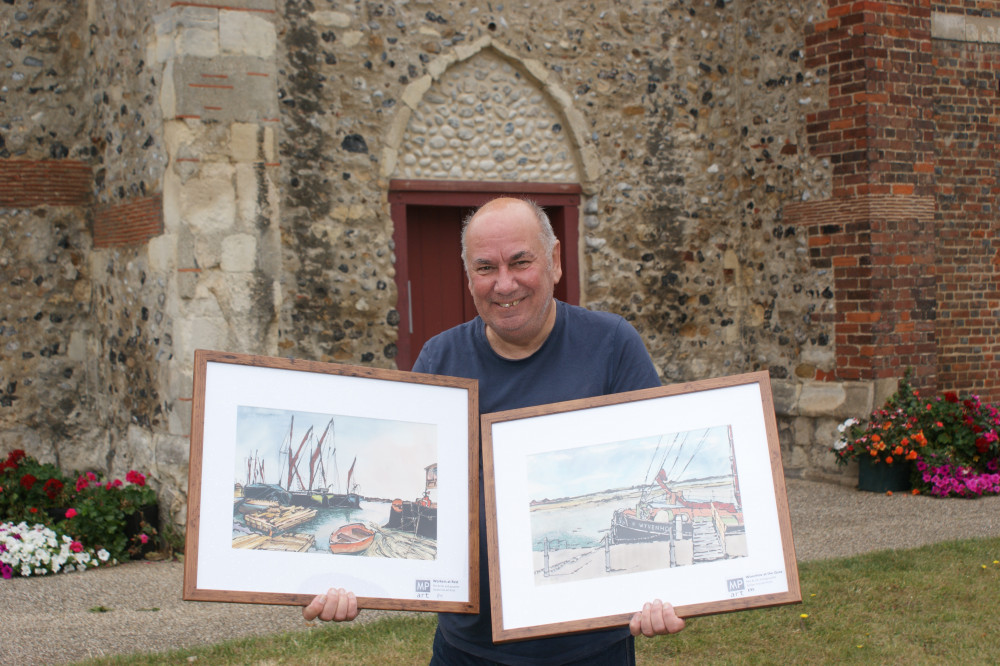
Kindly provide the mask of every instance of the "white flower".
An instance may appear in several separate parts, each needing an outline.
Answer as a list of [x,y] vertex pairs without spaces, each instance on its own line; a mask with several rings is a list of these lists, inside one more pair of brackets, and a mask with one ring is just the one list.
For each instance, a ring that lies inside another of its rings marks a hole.
[[97,556],[101,562],[105,562],[109,560],[110,555],[108,551],[102,548],[97,552]]
[[853,418],[849,418],[841,424],[837,426],[838,432],[842,433],[846,431],[850,427],[855,424],[860,423]]
[[842,439],[837,441],[834,445],[835,450],[840,450],[844,448],[847,444],[848,443],[844,440]]

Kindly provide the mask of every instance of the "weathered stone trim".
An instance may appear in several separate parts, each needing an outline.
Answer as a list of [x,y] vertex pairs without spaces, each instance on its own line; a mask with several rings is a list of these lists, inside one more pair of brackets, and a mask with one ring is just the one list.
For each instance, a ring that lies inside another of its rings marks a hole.
[[970,42],[986,44],[1000,44],[1000,18],[940,12],[931,12],[931,39],[937,39]]
[[93,178],[90,166],[84,162],[73,160],[0,160],[0,206],[14,208],[28,208],[45,205],[60,206],[79,206],[86,205],[91,201]]
[[540,62],[532,59],[523,59],[515,52],[486,36],[468,45],[456,47],[452,52],[439,56],[428,64],[428,74],[408,84],[401,97],[403,103],[388,126],[384,135],[381,165],[381,176],[387,179],[398,176],[400,153],[412,115],[426,95],[450,68],[488,50],[515,64],[529,82],[539,89],[565,121],[565,135],[580,167],[577,175],[585,192],[589,192],[596,188],[596,182],[601,172],[601,165],[595,149],[586,139],[586,123],[583,114],[573,106],[572,96],[563,88],[555,74],[551,72]]
[[164,225],[162,195],[158,194],[152,196],[136,199],[116,205],[96,208],[94,217],[93,240],[95,248],[105,248],[143,244],[153,237],[163,233]]

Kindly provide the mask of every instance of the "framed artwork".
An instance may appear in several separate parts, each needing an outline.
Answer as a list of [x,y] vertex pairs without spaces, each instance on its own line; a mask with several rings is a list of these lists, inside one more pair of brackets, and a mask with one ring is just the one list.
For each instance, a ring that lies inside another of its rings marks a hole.
[[198,350],[195,357],[188,509],[183,597],[188,600],[303,605],[331,587],[353,590],[361,608],[461,612],[478,612],[478,522],[470,519],[478,508],[478,391],[474,380],[308,361]]
[[760,372],[483,415],[482,423],[493,637],[499,642],[626,625],[644,603],[658,598],[674,605],[679,616],[688,617],[801,601],[775,418],[768,374]]

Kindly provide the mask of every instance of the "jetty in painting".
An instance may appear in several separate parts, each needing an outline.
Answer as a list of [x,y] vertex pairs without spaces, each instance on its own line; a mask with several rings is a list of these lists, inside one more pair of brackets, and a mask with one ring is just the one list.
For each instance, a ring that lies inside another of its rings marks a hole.
[[[278,463],[276,473],[267,469],[266,460],[276,460],[265,448],[250,451],[237,466],[237,474],[244,476],[234,484],[232,548],[289,552],[324,552],[336,556],[435,559],[437,552],[437,503],[436,498],[437,464],[424,465],[424,492],[411,501],[363,495],[356,471],[364,465],[358,460],[365,457],[370,463],[378,459],[377,473],[388,475],[392,470],[384,455],[350,455],[351,465],[342,476],[337,465],[337,417],[298,413],[284,413],[254,408],[242,408],[248,432],[259,432],[261,419],[285,418],[286,426],[278,443],[278,428],[273,428]],[[425,425],[393,422],[357,425],[360,419],[356,419],[353,427],[407,434]],[[308,423],[296,432],[296,414]],[[395,462],[408,467],[406,457],[399,457]]]
[[[661,436],[644,468],[647,479],[633,485],[553,499],[543,498],[531,500],[530,510],[536,585],[690,565],[748,555],[745,528],[730,427],[717,428]],[[602,446],[602,450],[624,450],[639,443],[625,442]],[[559,490],[558,477],[548,487]],[[575,452],[578,459],[585,459],[585,452]],[[600,477],[600,469],[594,469],[594,476]],[[707,460],[695,462],[703,454]]]

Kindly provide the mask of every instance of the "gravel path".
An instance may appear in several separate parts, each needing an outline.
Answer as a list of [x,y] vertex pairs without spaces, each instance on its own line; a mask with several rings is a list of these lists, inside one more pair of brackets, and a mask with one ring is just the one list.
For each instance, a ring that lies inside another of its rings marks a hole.
[[[0,664],[60,664],[102,655],[165,650],[214,643],[234,638],[308,629],[297,607],[181,601],[183,565],[177,562],[133,562],[110,568],[43,577],[0,581]],[[789,479],[787,489],[794,541],[799,561],[845,556],[867,551],[913,547],[939,541],[980,536],[1000,536],[1000,496],[971,500],[943,500],[898,493],[892,496],[857,491],[849,486]],[[360,619],[373,620],[383,612],[363,611]],[[101,606],[106,612],[92,611]]]

